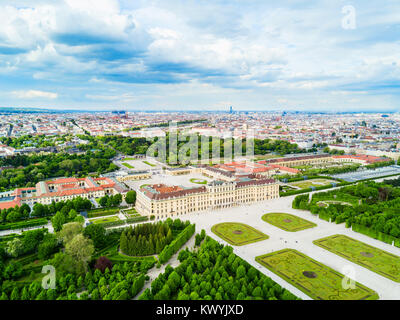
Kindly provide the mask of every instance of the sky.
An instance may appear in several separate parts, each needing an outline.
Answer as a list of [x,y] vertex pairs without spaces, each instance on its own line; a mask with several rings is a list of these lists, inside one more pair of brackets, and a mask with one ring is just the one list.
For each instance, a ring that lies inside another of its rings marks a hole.
[[212,0],[34,0],[1,0],[0,8],[0,107],[37,107],[54,109],[103,110],[228,110],[231,105],[236,110],[287,110],[335,112],[378,111],[399,111],[400,100],[400,4],[398,0],[345,1],[341,0]]

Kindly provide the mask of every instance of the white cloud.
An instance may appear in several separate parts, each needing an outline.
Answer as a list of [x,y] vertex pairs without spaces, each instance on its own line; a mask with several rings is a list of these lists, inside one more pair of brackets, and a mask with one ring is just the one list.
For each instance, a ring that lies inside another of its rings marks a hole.
[[33,99],[37,98],[52,99],[56,99],[58,98],[58,94],[57,93],[41,91],[37,90],[29,90],[25,91],[13,91],[12,94],[18,98],[21,99]]
[[[276,104],[280,100],[306,105],[315,101],[309,95],[319,96],[330,95],[330,100],[342,104],[363,95],[361,103],[376,103],[378,98],[368,100],[372,90],[386,102],[397,103],[399,94],[393,91],[400,74],[400,45],[398,41],[398,20],[392,2],[383,3],[373,0],[361,7],[355,4],[357,12],[357,30],[349,31],[341,28],[341,5],[327,0],[305,4],[283,0],[278,5],[265,1],[255,1],[251,4],[223,1],[203,3],[156,0],[125,1],[121,0],[37,0],[2,0],[0,7],[0,76],[9,75],[20,81],[9,82],[5,90],[18,99],[56,99],[41,91],[26,91],[18,89],[33,88],[53,90],[55,84],[64,88],[62,98],[74,96],[69,102],[77,103],[93,100],[133,101],[144,105],[177,103],[177,94],[188,105],[199,103],[214,105],[220,101],[231,101],[231,104],[252,105]],[[124,96],[125,92],[132,90],[146,90],[146,95]],[[117,91],[110,96],[106,95],[112,89]]]

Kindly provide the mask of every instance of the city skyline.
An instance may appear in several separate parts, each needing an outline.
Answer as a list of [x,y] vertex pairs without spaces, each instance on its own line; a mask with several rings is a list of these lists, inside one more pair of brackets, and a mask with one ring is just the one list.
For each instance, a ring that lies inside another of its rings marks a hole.
[[274,111],[347,112],[398,112],[399,51],[398,34],[399,18],[394,14],[395,1],[380,3],[373,1],[367,4],[356,1],[349,3],[341,1],[281,2],[279,6],[256,0],[247,5],[222,1],[207,4],[152,1],[131,2],[122,0],[82,1],[35,1],[5,1],[0,5],[3,24],[0,28],[0,78],[2,99],[0,105],[7,107],[39,107],[55,110],[116,110],[139,111],[141,107],[151,111],[193,110],[206,111],[224,111],[232,105],[235,111]]

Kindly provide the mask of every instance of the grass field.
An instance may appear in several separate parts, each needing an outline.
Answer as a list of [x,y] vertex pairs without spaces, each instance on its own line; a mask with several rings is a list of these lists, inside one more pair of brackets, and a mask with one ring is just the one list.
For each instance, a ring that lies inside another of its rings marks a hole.
[[[88,218],[93,218],[97,217],[114,215],[118,213],[120,209],[118,208],[98,208],[100,209],[96,209],[88,211]],[[96,200],[97,202],[97,199]]]
[[129,158],[125,158],[122,160],[127,161],[134,161],[138,159],[127,157]]
[[268,213],[262,217],[263,221],[273,225],[285,231],[291,232],[295,232],[311,228],[318,226],[317,225],[309,221],[293,215],[285,213]]
[[134,167],[128,163],[124,162],[123,161],[122,165],[130,169],[134,169]]
[[241,246],[265,240],[269,238],[268,236],[257,230],[247,225],[239,223],[222,223],[212,227],[211,231],[218,236],[230,244],[236,246]]
[[94,224],[99,224],[111,222],[117,221],[121,220],[116,216],[112,216],[110,217],[95,219],[90,219],[89,221],[93,223]]
[[312,187],[318,187],[328,185],[332,183],[336,183],[338,182],[334,180],[322,179],[314,179],[310,180],[298,181],[289,183],[289,185],[303,189],[306,189]]
[[400,257],[351,238],[344,235],[336,235],[314,241],[313,243],[346,259],[394,281],[396,282],[400,282]]
[[190,179],[190,182],[197,184],[205,185],[209,182],[208,181],[204,179],[200,179],[192,178],[194,179]]
[[293,249],[286,249],[257,257],[256,261],[288,282],[315,300],[375,300],[379,298],[377,293],[370,289],[356,282],[356,289],[344,289],[342,283],[345,276],[325,265],[316,261],[305,255]]
[[142,162],[152,167],[156,167],[156,165],[151,163],[147,161],[144,161]]

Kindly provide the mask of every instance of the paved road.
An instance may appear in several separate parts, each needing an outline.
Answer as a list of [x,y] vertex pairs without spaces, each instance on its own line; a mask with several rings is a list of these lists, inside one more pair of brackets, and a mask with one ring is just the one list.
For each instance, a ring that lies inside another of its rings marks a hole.
[[151,287],[151,282],[155,279],[162,273],[164,273],[165,269],[167,265],[170,265],[175,268],[181,263],[178,260],[179,251],[184,250],[187,248],[191,249],[194,248],[195,242],[195,236],[193,235],[189,240],[177,253],[173,255],[167,263],[158,268],[155,266],[151,269],[149,270],[147,274],[150,278],[150,280],[146,282],[142,290],[136,296],[133,300],[137,300],[140,296],[146,289]]
[[12,234],[20,234],[25,231],[34,230],[36,229],[47,228],[50,233],[53,233],[54,231],[54,230],[50,221],[47,225],[38,226],[27,228],[10,230],[6,230],[0,231],[0,236],[4,236]]

